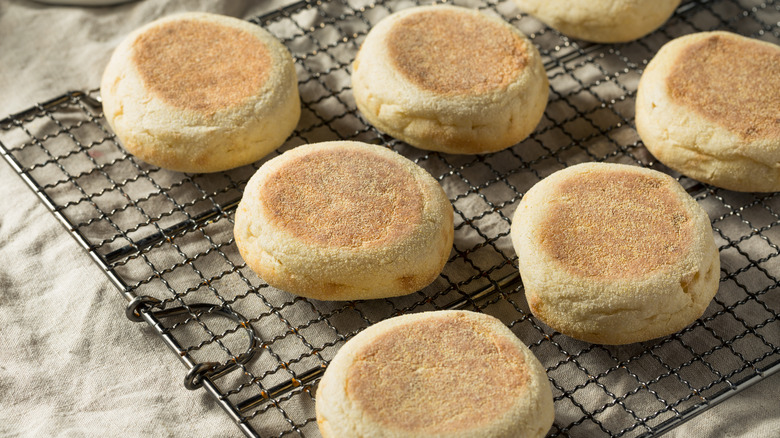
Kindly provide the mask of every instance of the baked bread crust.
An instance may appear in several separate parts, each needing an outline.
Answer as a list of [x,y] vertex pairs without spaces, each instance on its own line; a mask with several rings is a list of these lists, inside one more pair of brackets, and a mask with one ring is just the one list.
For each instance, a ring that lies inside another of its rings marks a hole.
[[531,15],[567,36],[588,41],[603,43],[611,43],[626,42],[638,39],[654,31],[666,22],[682,0],[580,0],[576,1],[564,0],[513,0],[520,10]]
[[442,188],[432,176],[413,162],[385,147],[350,141],[335,141],[300,146],[266,162],[249,181],[236,213],[234,234],[238,248],[248,266],[270,285],[297,295],[323,300],[345,300],[378,298],[405,295],[427,286],[439,275],[451,252],[454,234],[452,206]]
[[718,31],[692,34],[675,39],[664,45],[650,62],[640,78],[636,103],[636,127],[641,139],[649,151],[665,165],[694,179],[726,189],[747,192],[780,192],[780,73],[780,47],[770,43],[752,39],[731,33]]
[[104,116],[126,150],[143,161],[171,170],[187,172],[216,172],[255,162],[281,145],[296,126],[300,115],[300,105],[295,68],[289,51],[268,32],[256,25],[239,19],[215,14],[193,12],[173,15],[147,24],[128,35],[115,50],[103,74],[101,88]]
[[433,311],[394,317],[371,326],[347,342],[332,360],[318,386],[316,397],[317,423],[324,438],[375,437],[451,437],[456,438],[543,437],[553,424],[554,416],[552,392],[545,370],[530,350],[499,320],[489,315],[465,311]]
[[518,264],[531,312],[555,330],[577,339],[600,344],[624,344],[649,340],[679,331],[701,316],[718,289],[720,261],[708,215],[673,178],[660,172],[629,165],[601,163],[584,163],[554,173],[532,187],[524,196],[513,217],[511,236],[518,258]]
[[436,5],[409,8],[388,16],[372,28],[364,40],[353,64],[352,83],[354,97],[358,108],[364,117],[379,129],[418,148],[460,154],[475,154],[497,151],[512,146],[527,137],[540,121],[547,103],[549,86],[540,55],[532,43],[518,30],[504,21],[473,10],[454,6]]

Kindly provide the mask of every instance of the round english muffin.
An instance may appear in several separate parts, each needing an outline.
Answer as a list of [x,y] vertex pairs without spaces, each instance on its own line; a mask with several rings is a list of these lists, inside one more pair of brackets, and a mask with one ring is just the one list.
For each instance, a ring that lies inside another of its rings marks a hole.
[[725,189],[748,192],[780,192],[780,46],[725,32],[703,32],[680,37],[665,44],[647,66],[639,82],[636,103],[636,129],[647,149],[663,164],[694,179]]
[[533,314],[552,328],[573,338],[600,344],[624,344],[648,340],[679,331],[701,316],[719,288],[720,261],[708,215],[674,178],[657,171],[622,164],[586,163],[555,172],[535,185],[526,193],[513,216],[511,238],[518,257],[518,264],[529,306]]
[[174,15],[150,23],[136,30],[124,39],[115,50],[104,72],[101,83],[101,94],[105,118],[126,150],[143,161],[167,169],[186,172],[216,172],[240,166],[256,161],[281,145],[297,125],[300,114],[300,105],[295,68],[289,51],[268,32],[256,25],[239,19],[214,14],[193,12]]
[[567,36],[592,42],[609,43],[628,42],[646,35],[655,30],[665,23],[680,4],[682,0],[579,0],[575,1],[565,0],[514,0],[520,10],[531,15]]
[[554,414],[552,391],[544,368],[530,350],[499,320],[489,315],[465,311],[433,311],[394,317],[367,328],[343,345],[331,362],[319,384],[316,395],[316,415],[319,428],[324,438],[382,437],[455,438],[543,437],[553,424]]
[[271,286],[301,296],[322,300],[346,300],[379,298],[404,295],[417,291],[434,281],[444,267],[452,248],[454,232],[452,206],[438,182],[422,168],[406,158],[384,147],[357,142],[335,141],[300,146],[266,162],[249,181],[236,213],[234,232],[237,246],[247,265]]
[[497,151],[512,146],[527,137],[540,121],[547,104],[549,85],[539,52],[521,32],[501,19],[483,14],[478,11],[454,6],[437,5],[409,8],[386,17],[369,31],[354,61],[352,77],[353,94],[358,108],[364,117],[378,129],[421,149],[460,154],[475,154]]

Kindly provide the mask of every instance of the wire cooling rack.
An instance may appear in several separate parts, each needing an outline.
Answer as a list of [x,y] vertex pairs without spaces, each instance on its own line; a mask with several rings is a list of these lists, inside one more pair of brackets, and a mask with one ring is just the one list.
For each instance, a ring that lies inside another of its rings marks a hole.
[[[206,389],[247,436],[319,436],[314,415],[316,382],[340,346],[368,325],[399,314],[437,309],[461,308],[481,311],[501,318],[532,350],[545,366],[555,395],[556,419],[549,436],[648,436],[660,434],[780,368],[780,296],[777,289],[780,270],[780,197],[776,194],[741,194],[703,185],[669,171],[648,154],[633,128],[635,88],[644,66],[667,40],[696,31],[724,29],[778,44],[780,8],[774,1],[695,1],[682,4],[664,27],[639,41],[614,45],[590,44],[568,38],[517,11],[511,1],[469,0],[454,2],[503,17],[531,37],[542,54],[551,84],[549,106],[532,137],[505,151],[479,156],[458,156],[420,151],[379,132],[365,122],[355,107],[350,86],[351,61],[370,26],[392,12],[420,3],[413,1],[322,0],[301,2],[252,20],[277,36],[294,53],[302,101],[302,120],[288,142],[272,156],[304,143],[338,139],[350,139],[387,145],[427,169],[444,187],[455,209],[455,247],[441,276],[430,286],[409,296],[371,301],[317,302],[273,289],[248,270],[233,244],[233,213],[248,179],[263,162],[219,174],[181,174],[149,166],[124,152],[102,118],[98,91],[70,92],[0,121],[0,143],[5,158],[99,265],[128,300],[127,317],[149,323],[186,366],[185,387]],[[554,332],[529,314],[509,237],[511,216],[526,189],[556,170],[584,161],[623,162],[672,173],[710,214],[722,262],[720,290],[702,317],[680,333],[658,340],[616,347],[587,344]]]

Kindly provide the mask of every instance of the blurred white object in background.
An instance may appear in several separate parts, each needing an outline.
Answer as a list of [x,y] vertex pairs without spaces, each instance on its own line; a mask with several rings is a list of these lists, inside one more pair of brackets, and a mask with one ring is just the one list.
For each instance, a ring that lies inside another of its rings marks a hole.
[[34,2],[45,4],[54,5],[84,6],[101,6],[114,5],[123,3],[127,3],[136,0],[34,0]]

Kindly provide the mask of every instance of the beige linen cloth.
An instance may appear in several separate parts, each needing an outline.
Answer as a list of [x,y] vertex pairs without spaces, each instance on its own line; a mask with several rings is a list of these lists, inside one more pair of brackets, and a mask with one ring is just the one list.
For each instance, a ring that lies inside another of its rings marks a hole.
[[[186,370],[145,324],[133,324],[123,316],[126,302],[82,249],[6,163],[0,159],[0,373],[0,437],[87,436],[241,436],[241,432],[204,391],[187,391],[182,384]],[[177,11],[209,11],[246,18],[289,4],[290,0],[212,2],[204,0],[159,1],[149,0],[108,7],[59,7],[24,1],[0,2],[0,118],[70,90],[97,88],[107,57],[126,33],[147,22]],[[780,376],[774,375],[675,429],[666,436],[768,437],[780,435]]]

